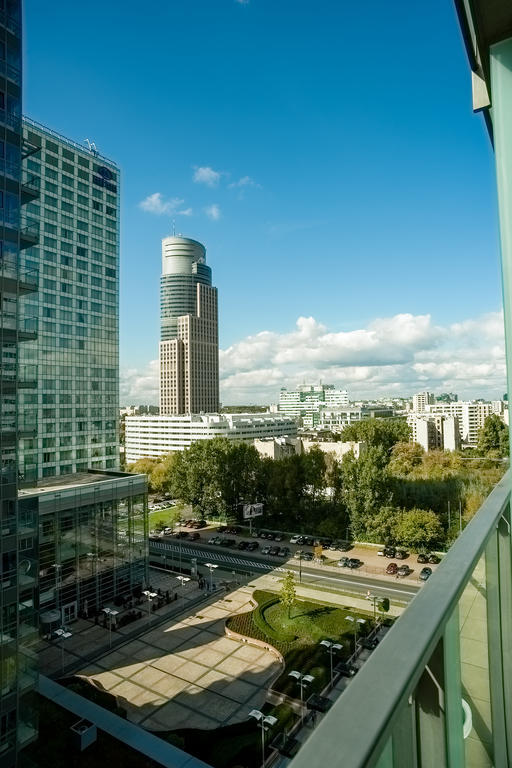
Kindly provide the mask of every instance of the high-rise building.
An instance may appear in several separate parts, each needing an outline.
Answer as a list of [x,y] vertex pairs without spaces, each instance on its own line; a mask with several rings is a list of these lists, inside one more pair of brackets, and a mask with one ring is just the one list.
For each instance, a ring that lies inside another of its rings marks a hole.
[[347,390],[336,389],[333,385],[320,384],[316,385],[301,385],[294,390],[280,389],[278,410],[290,416],[302,418],[304,426],[312,428],[318,424],[320,411],[325,408],[346,408],[349,404]]
[[413,411],[417,413],[422,413],[426,411],[429,404],[433,404],[435,401],[434,395],[426,391],[418,393],[413,396]]
[[484,425],[486,418],[493,413],[493,406],[490,402],[468,401],[457,401],[449,403],[438,403],[429,405],[426,410],[430,414],[442,414],[448,416],[455,417],[458,421],[460,440],[463,445],[475,446],[478,441],[478,432]]
[[203,245],[197,241],[179,236],[164,238],[162,242],[161,312],[160,373],[160,415],[171,415],[206,412],[211,413],[219,410],[218,336],[218,320],[217,289],[211,286],[211,269],[206,264],[206,251]]
[[118,398],[119,380],[118,347],[119,247],[119,170],[114,162],[28,118],[23,118],[23,135],[25,139],[41,151],[23,160],[25,176],[41,180],[41,197],[27,204],[28,213],[41,230],[41,240],[26,250],[26,264],[39,273],[39,294],[33,310],[39,321],[39,337],[24,347],[21,362],[37,371],[37,386],[19,391],[20,408],[40,425],[39,435],[20,440],[20,471],[22,476],[34,475],[38,479],[86,471],[116,469],[119,465]]
[[22,172],[22,157],[38,150],[22,140],[21,119],[22,85],[21,63],[22,49],[20,0],[11,0],[1,6],[0,23],[0,210],[0,496],[0,764],[5,768],[16,765],[18,751],[37,736],[36,719],[29,695],[35,686],[37,672],[30,646],[37,638],[35,599],[37,570],[34,566],[34,547],[37,536],[36,519],[30,516],[23,518],[18,509],[17,496],[19,478],[17,445],[20,438],[36,440],[36,423],[31,415],[18,410],[18,392],[30,390],[35,384],[35,369],[20,364],[20,349],[37,335],[37,320],[31,312],[31,298],[37,289],[37,276],[26,257],[27,249],[38,241],[38,226],[29,220],[22,209],[23,204],[39,196],[37,180]]

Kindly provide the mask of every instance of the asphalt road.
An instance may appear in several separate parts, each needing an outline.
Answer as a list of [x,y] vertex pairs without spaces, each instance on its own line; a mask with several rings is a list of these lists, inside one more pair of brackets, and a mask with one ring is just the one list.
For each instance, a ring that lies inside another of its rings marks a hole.
[[248,554],[235,550],[221,550],[215,547],[189,543],[182,540],[164,539],[160,542],[149,541],[150,553],[161,557],[166,556],[168,565],[178,566],[180,561],[187,564],[194,557],[199,567],[207,562],[213,563],[226,570],[250,575],[275,571],[291,570],[301,575],[301,583],[322,586],[331,589],[366,595],[369,590],[373,595],[393,597],[397,601],[409,602],[421,587],[374,578],[345,568],[340,570],[339,574],[311,563],[299,565],[297,561],[285,561]]

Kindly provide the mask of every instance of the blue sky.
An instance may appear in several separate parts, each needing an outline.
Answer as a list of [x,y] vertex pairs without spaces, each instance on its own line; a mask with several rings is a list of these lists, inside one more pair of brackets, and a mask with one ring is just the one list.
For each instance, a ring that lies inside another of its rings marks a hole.
[[[122,168],[121,360],[124,402],[155,399],[159,314],[160,239],[173,229],[204,242],[219,292],[222,393],[224,402],[275,401],[280,385],[321,377],[348,386],[351,397],[414,392],[417,387],[452,388],[473,396],[503,392],[503,356],[499,314],[500,294],[493,157],[481,116],[472,115],[469,71],[452,3],[433,0],[427,6],[407,1],[350,3],[339,0],[162,0],[143,6],[131,0],[91,0],[86,4],[25,0],[25,113],[77,141],[89,138]],[[391,328],[380,321],[397,316]],[[139,203],[156,194],[148,208]],[[464,327],[464,350],[457,332]],[[299,317],[315,319],[295,326]],[[346,354],[356,346],[361,354]]]

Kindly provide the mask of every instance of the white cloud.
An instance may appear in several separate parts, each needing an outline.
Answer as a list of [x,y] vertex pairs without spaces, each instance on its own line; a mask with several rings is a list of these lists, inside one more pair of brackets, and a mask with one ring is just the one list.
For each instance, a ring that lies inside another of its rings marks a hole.
[[204,209],[206,214],[211,220],[215,221],[219,220],[221,216],[221,212],[220,207],[216,204],[212,204]]
[[261,188],[261,185],[255,182],[250,176],[247,175],[242,177],[236,182],[232,182],[227,186],[230,188],[237,188],[252,187]]
[[216,171],[208,166],[203,167],[195,167],[193,179],[195,183],[201,183],[206,185],[212,187],[216,186],[220,180],[221,172]]
[[188,216],[192,214],[192,209],[188,208],[184,210],[178,210],[183,204],[185,200],[176,197],[165,200],[159,191],[148,196],[139,203],[139,207],[144,211],[158,215],[183,215]]
[[[277,402],[281,386],[292,388],[303,382],[311,383],[321,381],[348,388],[350,399],[369,398],[388,395],[407,396],[424,389],[439,393],[445,391],[457,392],[461,398],[500,397],[506,390],[503,321],[500,311],[456,323],[444,325],[435,324],[429,315],[398,314],[392,317],[375,319],[365,328],[344,332],[332,332],[313,317],[300,317],[291,331],[283,333],[265,330],[242,339],[220,352],[221,399],[225,404]],[[122,404],[158,402],[158,362],[153,360],[145,371],[124,370],[121,377],[121,400]]]

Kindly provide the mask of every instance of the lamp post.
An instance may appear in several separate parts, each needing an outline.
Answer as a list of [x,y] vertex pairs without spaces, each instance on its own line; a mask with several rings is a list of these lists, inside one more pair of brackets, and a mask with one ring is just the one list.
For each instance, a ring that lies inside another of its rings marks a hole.
[[185,583],[189,582],[191,578],[179,575],[178,574],[177,579],[180,581],[181,585],[182,601],[184,607],[184,587]]
[[205,563],[205,566],[209,569],[210,575],[210,592],[213,592],[213,576],[214,568],[215,570],[218,566],[218,565],[210,563]]
[[118,615],[119,612],[117,610],[109,608],[110,607],[104,607],[102,610],[106,615],[108,617],[109,625],[109,648],[111,648],[111,638],[112,622],[113,618]]
[[335,652],[341,651],[343,647],[341,644],[332,642],[327,640],[323,640],[318,644],[325,648],[328,652],[330,657],[330,683],[332,689],[333,683],[333,656]]
[[279,720],[275,717],[270,715],[266,716],[259,710],[254,709],[249,712],[249,717],[253,717],[261,726],[262,754],[262,768],[264,768],[265,764],[265,732],[269,727],[273,727]]
[[153,599],[158,594],[149,590],[145,590],[141,593],[145,595],[148,603],[148,624],[150,623],[151,613],[151,607]]
[[64,669],[64,640],[69,638],[73,635],[66,628],[62,627],[55,631],[55,634],[60,638],[61,642],[61,673]]
[[366,620],[359,618],[356,619],[354,616],[348,615],[344,618],[354,624],[354,652],[358,651],[357,650],[357,646],[358,624],[362,625],[366,624]]
[[313,675],[303,674],[296,670],[292,670],[288,676],[294,678],[300,687],[301,713],[301,727],[304,722],[304,697],[303,692],[305,687],[311,683],[315,679]]
[[298,558],[299,562],[299,583],[301,583],[302,579],[302,558],[303,554],[304,554],[302,550],[297,550],[295,553],[295,557]]

